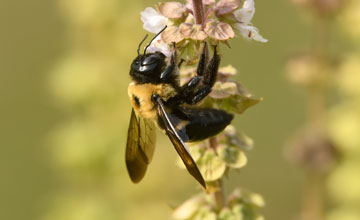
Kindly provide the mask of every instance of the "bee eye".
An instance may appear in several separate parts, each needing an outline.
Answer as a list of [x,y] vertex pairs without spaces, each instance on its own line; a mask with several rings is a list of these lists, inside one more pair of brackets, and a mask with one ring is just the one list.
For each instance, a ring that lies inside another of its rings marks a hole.
[[146,65],[144,66],[149,65],[156,63],[158,61],[158,57],[150,56],[147,57],[143,60],[142,65]]

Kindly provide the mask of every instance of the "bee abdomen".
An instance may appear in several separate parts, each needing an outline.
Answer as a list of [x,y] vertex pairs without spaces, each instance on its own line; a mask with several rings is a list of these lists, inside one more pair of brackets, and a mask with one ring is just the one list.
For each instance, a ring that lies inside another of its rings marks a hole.
[[203,140],[215,135],[221,132],[226,126],[230,124],[233,118],[233,115],[226,112],[222,110],[214,109],[191,109],[187,108],[182,110],[183,113],[186,117],[188,122],[185,126],[185,131],[188,137],[188,141],[191,142]]

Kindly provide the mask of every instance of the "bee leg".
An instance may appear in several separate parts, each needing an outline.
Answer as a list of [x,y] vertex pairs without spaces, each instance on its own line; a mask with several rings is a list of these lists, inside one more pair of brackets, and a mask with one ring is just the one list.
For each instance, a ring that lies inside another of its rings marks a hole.
[[[204,98],[211,92],[211,88],[212,88],[216,81],[217,74],[221,59],[219,54],[217,52],[217,46],[214,46],[214,54],[212,58],[207,66],[203,71],[205,71],[203,76],[200,77],[204,78],[202,80],[202,85],[195,91],[193,91],[191,95],[189,97],[188,95],[185,97],[186,103],[191,104],[195,104],[200,101]],[[199,73],[199,69],[203,69],[199,67],[201,65],[202,65],[201,61],[201,57],[199,63],[198,70],[198,75]],[[203,52],[203,55],[205,56]],[[195,90],[196,86],[194,89]]]
[[195,93],[194,92],[192,96],[187,98],[186,101],[187,104],[195,104],[199,102],[207,96],[211,91],[211,87],[207,85],[202,85]]
[[184,85],[183,84],[182,91],[182,95],[185,99],[186,98],[193,93],[195,89],[199,84],[201,82],[201,78],[203,77],[197,76],[196,76],[192,78]]
[[212,88],[216,81],[218,71],[221,59],[220,55],[217,52],[217,47],[215,44],[214,48],[214,52],[213,56],[208,65],[205,72],[204,77],[203,84],[206,85],[210,86],[210,88]]
[[207,44],[208,43],[204,42],[203,50],[200,56],[199,62],[197,68],[197,75],[202,76],[203,76],[206,69],[207,53]]
[[170,65],[166,67],[166,68],[160,75],[160,79],[165,82],[166,82],[173,77],[174,77],[173,73],[177,66],[177,56],[176,45],[177,44],[173,43],[173,50],[170,59]]

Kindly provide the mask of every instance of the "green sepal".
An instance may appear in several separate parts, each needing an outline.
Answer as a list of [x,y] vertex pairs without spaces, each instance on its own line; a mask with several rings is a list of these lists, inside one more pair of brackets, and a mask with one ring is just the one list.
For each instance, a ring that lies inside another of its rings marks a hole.
[[203,176],[206,182],[210,182],[213,181],[220,179],[223,175],[226,169],[226,164],[225,162],[220,156],[215,153],[213,149],[207,149],[204,153],[202,157],[198,160],[197,164],[199,169]]
[[206,201],[203,195],[201,194],[199,194],[189,199],[182,204],[174,210],[173,215],[172,214],[173,219],[180,220],[192,219],[192,217],[194,217],[196,212],[204,205]]
[[224,145],[223,144],[218,146],[217,151],[219,155],[225,162],[228,167],[235,168],[240,168],[244,167],[247,163],[247,158],[244,152],[239,148],[234,146],[230,146]]
[[211,105],[217,108],[222,109],[228,112],[240,114],[250,107],[262,101],[262,98],[256,99],[258,98],[253,98],[251,94],[243,87],[239,83],[231,81],[222,82],[218,81],[215,84],[207,100],[206,105],[211,106]]

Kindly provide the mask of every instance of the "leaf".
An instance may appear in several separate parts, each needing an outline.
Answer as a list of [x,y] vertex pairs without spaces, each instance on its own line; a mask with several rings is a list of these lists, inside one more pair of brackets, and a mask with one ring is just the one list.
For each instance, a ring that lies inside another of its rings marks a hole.
[[247,158],[244,152],[240,149],[236,147],[232,146],[223,145],[219,145],[217,149],[218,152],[220,157],[225,161],[226,165],[232,168],[240,168],[244,167],[247,163]]
[[226,168],[226,164],[225,163],[212,149],[208,149],[204,154],[199,160],[197,164],[199,168],[199,169],[203,176],[206,182],[209,182],[214,181],[222,177],[224,173]]
[[234,38],[235,35],[233,30],[231,26],[229,24],[211,19],[206,22],[205,29],[204,29],[208,36],[217,40],[223,41],[228,40]]
[[194,217],[194,218],[191,219],[193,220],[216,220],[216,214],[209,208],[211,207],[205,206],[203,207],[201,207],[199,211]]
[[238,147],[243,150],[251,150],[253,147],[254,143],[252,139],[245,134],[241,132],[236,131],[235,127],[231,125],[230,125],[225,128],[224,133],[223,133],[226,138],[226,144],[231,144],[229,145]]
[[255,98],[238,95],[231,95],[230,97],[223,99],[213,99],[213,103],[219,108],[231,113],[233,113],[242,114],[245,110],[263,100],[261,99],[255,99]]
[[239,215],[238,213],[234,213],[233,211],[226,207],[224,208],[220,211],[220,212],[218,216],[218,220],[242,220],[242,219]]
[[233,81],[229,81],[221,82],[217,81],[214,86],[211,93],[208,95],[212,99],[211,102],[218,106],[217,107],[226,111],[240,114],[244,112],[248,108],[262,101],[262,99],[257,99],[253,98],[251,94],[243,87],[238,83]]
[[247,91],[245,87],[244,87],[240,84],[238,82],[229,80],[224,80],[226,81],[217,81],[214,86],[213,85],[212,92],[208,95],[213,98],[220,99],[226,98],[232,95],[236,95],[237,94],[242,96],[251,97],[252,95]]
[[234,190],[229,197],[228,204],[232,205],[239,204],[252,205],[258,207],[263,207],[265,206],[265,202],[263,198],[260,194],[254,193],[250,191],[238,188]]
[[216,82],[212,89],[212,91],[210,94],[211,97],[217,99],[222,99],[230,97],[232,95],[236,95],[237,93],[238,92],[236,83],[232,82],[226,82],[222,83],[220,82]]
[[191,218],[195,213],[205,202],[205,200],[203,196],[202,195],[198,195],[196,196],[195,196],[186,201],[174,210],[172,217],[177,220],[183,220]]
[[243,205],[241,204],[237,204],[233,206],[231,211],[232,211],[233,214],[235,219],[237,220],[239,219],[241,220],[246,219],[243,215]]
[[178,2],[162,2],[157,5],[157,7],[160,13],[166,17],[170,19],[178,19],[183,17],[183,14],[186,10],[185,6],[182,4]]

